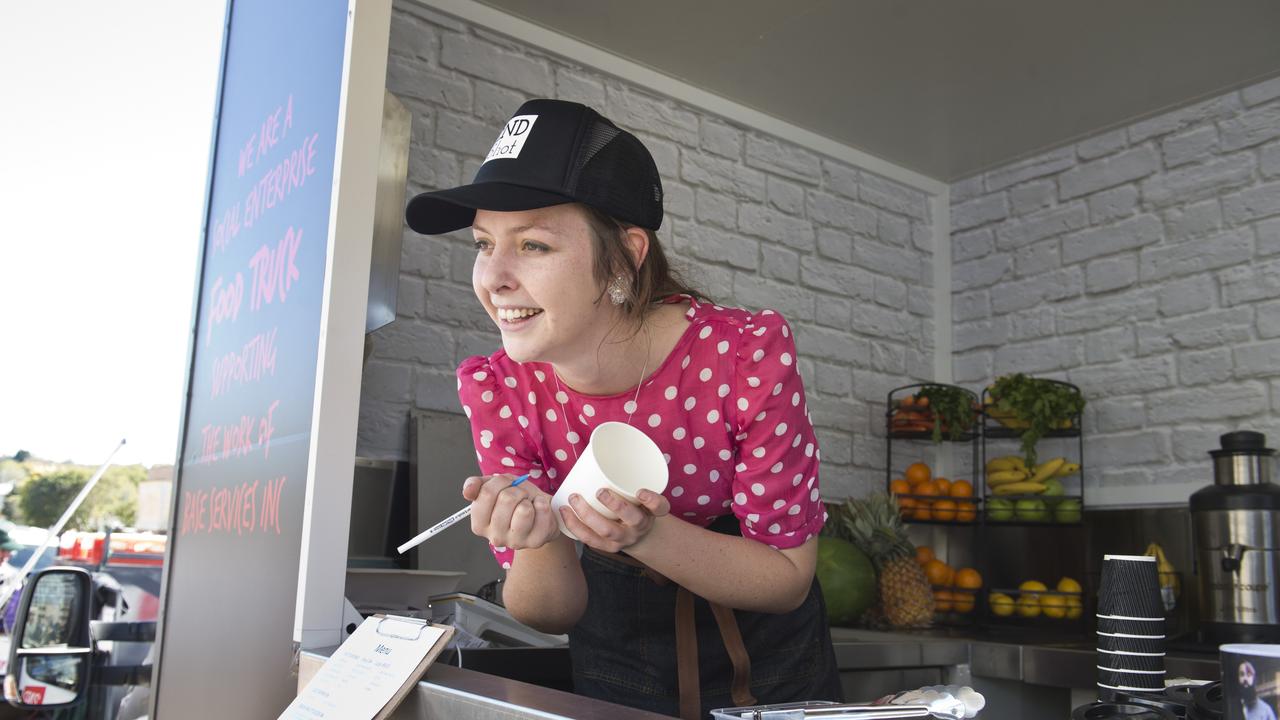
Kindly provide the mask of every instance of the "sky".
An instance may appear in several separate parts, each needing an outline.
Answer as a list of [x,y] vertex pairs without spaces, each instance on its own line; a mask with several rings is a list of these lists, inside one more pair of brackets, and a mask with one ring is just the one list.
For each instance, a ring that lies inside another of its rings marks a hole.
[[123,437],[128,441],[114,463],[172,464],[177,452],[192,313],[226,0],[60,0],[0,3],[0,277],[0,456],[23,449],[48,460],[100,465]]

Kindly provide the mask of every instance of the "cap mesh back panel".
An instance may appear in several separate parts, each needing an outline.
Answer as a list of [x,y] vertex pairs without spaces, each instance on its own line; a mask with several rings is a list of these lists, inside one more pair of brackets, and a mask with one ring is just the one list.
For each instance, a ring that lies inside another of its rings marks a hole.
[[593,124],[589,131],[588,136],[584,141],[578,162],[574,170],[575,179],[585,165],[589,163],[594,156],[611,141],[621,133],[619,129],[613,126],[598,122]]
[[577,173],[574,193],[582,202],[608,212],[619,219],[647,228],[655,229],[661,224],[663,196],[660,179],[648,151],[634,136],[607,125],[597,124],[592,129],[582,156],[581,166]]

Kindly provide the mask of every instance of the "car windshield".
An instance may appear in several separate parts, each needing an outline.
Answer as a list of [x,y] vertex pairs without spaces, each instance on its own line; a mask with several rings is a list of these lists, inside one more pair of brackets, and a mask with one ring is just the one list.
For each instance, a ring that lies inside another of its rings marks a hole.
[[[36,549],[36,546],[25,546],[13,552],[6,562],[6,563],[20,569],[27,563]],[[47,547],[32,571],[42,569],[54,563],[57,557],[58,547]]]

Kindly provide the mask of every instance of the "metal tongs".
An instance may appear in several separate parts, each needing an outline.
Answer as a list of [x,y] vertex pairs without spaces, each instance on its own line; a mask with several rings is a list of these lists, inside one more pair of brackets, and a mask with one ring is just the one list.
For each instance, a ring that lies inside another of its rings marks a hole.
[[807,720],[813,718],[822,718],[826,720],[895,720],[901,718],[935,718],[939,720],[962,720],[964,713],[963,705],[958,711],[951,707],[940,707],[938,703],[927,705],[922,704],[892,705],[789,703],[788,703],[750,708],[737,708],[719,711],[723,716],[752,720]]

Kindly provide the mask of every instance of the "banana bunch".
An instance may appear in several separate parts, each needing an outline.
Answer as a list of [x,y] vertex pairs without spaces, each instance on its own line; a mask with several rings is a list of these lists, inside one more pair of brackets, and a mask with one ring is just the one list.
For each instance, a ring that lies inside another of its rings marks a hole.
[[1180,581],[1175,567],[1167,558],[1160,544],[1153,542],[1148,545],[1144,554],[1156,558],[1159,582],[1161,591],[1162,599],[1166,612],[1174,609],[1177,599],[1180,594]]
[[1004,456],[991,459],[986,464],[986,481],[994,495],[1031,494],[1041,492],[1046,488],[1041,484],[1028,483],[1031,473],[1020,456]]
[[1041,494],[1056,486],[1057,494],[1061,494],[1061,484],[1049,480],[1068,476],[1079,472],[1081,466],[1077,463],[1072,463],[1061,457],[1050,459],[1032,468],[1028,468],[1020,456],[1003,456],[988,461],[986,465],[986,475],[987,483],[994,495]]

